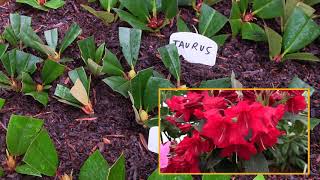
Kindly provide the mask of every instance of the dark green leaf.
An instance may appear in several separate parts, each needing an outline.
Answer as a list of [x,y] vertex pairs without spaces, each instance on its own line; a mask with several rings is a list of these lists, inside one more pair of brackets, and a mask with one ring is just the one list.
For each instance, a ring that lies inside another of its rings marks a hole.
[[133,97],[134,101],[134,106],[138,109],[143,108],[143,99],[145,91],[149,78],[153,75],[153,71],[152,68],[148,68],[141,71],[131,80],[131,86],[130,91]]
[[101,20],[104,24],[108,25],[114,21],[115,19],[114,13],[113,15],[112,13],[105,11],[97,11],[89,6],[85,5],[81,5],[81,7],[82,7],[90,13],[92,14]]
[[212,36],[211,39],[216,42],[219,46],[222,46],[228,38],[230,35],[228,34],[222,34],[220,35]]
[[258,175],[252,180],[265,180],[264,176],[262,175]]
[[100,64],[103,58],[105,51],[105,43],[102,43],[96,50],[95,54],[94,59],[91,60],[93,60],[97,63]]
[[52,29],[44,32],[45,38],[48,45],[50,47],[55,50],[56,50],[56,49],[58,42],[58,32],[57,28],[53,29]]
[[178,4],[177,0],[162,0],[162,10],[165,14],[165,16],[167,19],[171,19],[175,17],[177,15],[178,11]]
[[58,156],[54,145],[48,134],[47,130],[43,129],[40,132],[32,142],[29,147],[23,159],[24,162],[41,173],[42,174],[49,176],[55,176],[58,165]]
[[118,15],[122,21],[125,21],[130,24],[133,28],[138,29],[149,31],[153,31],[152,29],[148,27],[146,23],[144,21],[140,21],[139,19],[127,12],[123,10],[119,9],[114,9],[114,10]]
[[15,47],[17,47],[19,43],[19,39],[15,34],[12,28],[12,26],[7,26],[4,31],[3,33],[3,37],[8,43],[9,41],[9,44]]
[[43,125],[43,121],[39,119],[36,119],[31,117],[15,115],[12,115],[9,122],[8,127],[6,138],[7,147],[10,153],[10,154],[18,156],[26,153],[27,149],[32,141],[39,132],[41,129]]
[[54,95],[55,96],[57,97],[59,101],[73,106],[76,107],[80,108],[82,107],[81,103],[74,98],[70,92],[70,89],[66,87],[59,84],[58,84],[55,90]]
[[26,16],[17,14],[10,14],[10,21],[12,29],[16,37],[20,38],[20,33],[25,31],[31,27],[31,17]]
[[281,35],[277,33],[277,32],[270,28],[266,26],[265,27],[265,32],[268,40],[269,48],[269,53],[271,58],[273,58],[281,54],[282,40],[282,39]]
[[240,8],[236,0],[233,0],[232,3],[231,11],[230,15],[230,19],[229,21],[231,28],[232,32],[232,36],[234,37],[240,32],[242,24]]
[[84,86],[87,91],[88,95],[90,91],[90,80],[87,76],[85,71],[83,67],[78,67],[80,68],[77,68],[73,70],[68,72],[68,74],[72,82],[75,83],[77,79],[81,79],[80,80]]
[[112,180],[125,180],[126,171],[125,168],[125,158],[123,154],[121,154],[121,155],[117,160],[111,167],[107,177],[107,179]]
[[117,92],[121,94],[126,97],[128,97],[128,92],[130,88],[130,81],[127,80],[120,76],[112,76],[104,79],[103,80],[112,90]]
[[249,5],[249,1],[251,0],[235,0],[238,2],[241,12],[245,13],[247,10]]
[[123,69],[120,62],[116,56],[112,52],[107,49],[105,49],[105,55],[103,59],[103,68],[102,72],[106,73],[110,75],[121,76],[124,74]]
[[248,160],[244,161],[244,163],[245,171],[251,173],[267,173],[269,172],[268,163],[265,157],[265,156],[261,153],[258,154],[253,156],[251,156],[250,160]]
[[187,25],[182,19],[179,15],[177,18],[177,28],[178,32],[190,32],[190,31]]
[[15,170],[17,173],[30,175],[33,176],[42,177],[41,173],[32,167],[26,164],[21,165],[17,166]]
[[27,93],[31,92],[36,91],[36,84],[33,80],[31,76],[27,73],[24,73],[23,71],[22,76],[22,91],[23,93]]
[[42,69],[41,76],[42,81],[43,85],[47,85],[51,83],[63,74],[65,69],[65,66],[58,63],[54,61],[50,60],[46,60]]
[[292,13],[288,20],[285,30],[283,38],[283,45],[284,53],[282,54],[292,53],[297,51],[303,48],[317,38],[320,34],[320,28],[318,24],[313,21],[311,17],[307,16],[300,8],[295,8]]
[[18,0],[15,2],[27,4],[31,6],[40,10],[47,11],[48,11],[48,9],[40,5],[39,4],[37,0]]
[[65,2],[66,1],[60,0],[51,0],[47,1],[44,5],[46,7],[53,9],[57,9],[63,6],[64,6]]
[[128,0],[119,0],[121,4],[122,5],[131,12],[134,16],[138,18],[141,22],[146,23],[148,18],[149,18],[149,12],[146,1],[142,0],[134,0],[136,1]]
[[245,22],[247,23],[243,23],[242,28],[242,38],[244,39],[256,41],[267,41],[267,38],[264,29],[263,29],[258,25],[253,23]]
[[110,10],[114,7],[115,7],[118,2],[118,0],[99,0],[100,3],[103,9],[109,12],[110,12]]
[[222,78],[220,79],[216,79],[212,80],[202,81],[199,87],[200,88],[231,88],[231,79],[229,78]]
[[0,87],[3,86],[11,86],[11,82],[9,78],[1,71],[0,72]]
[[157,168],[148,178],[148,180],[191,180],[193,179],[191,175],[160,175]]
[[312,96],[315,90],[314,88],[302,80],[297,76],[295,76],[291,81],[289,85],[288,84],[288,88],[310,88],[310,96]]
[[133,69],[138,59],[139,52],[140,48],[141,39],[142,31],[138,29],[134,29],[130,28],[119,27],[119,36],[120,46],[122,47],[122,51],[125,57],[125,58],[132,69]]
[[0,169],[0,177],[3,177],[5,175],[4,172],[3,168],[1,166]]
[[314,130],[314,129],[318,124],[319,126],[320,120],[320,119],[316,118],[310,118],[310,129],[313,130]]
[[88,60],[89,58],[93,60],[95,59],[95,55],[96,51],[95,41],[93,36],[92,36],[90,37],[89,37],[85,39],[78,41],[78,45],[81,53],[81,56],[85,63],[88,64]]
[[85,162],[82,167],[81,167],[79,176],[79,180],[105,180],[107,179],[107,175],[109,171],[109,166],[107,162],[102,155],[99,150],[96,150]]
[[91,59],[88,59],[88,62],[87,67],[90,72],[95,76],[100,76],[104,74],[102,71],[103,67],[101,66]]
[[68,46],[70,46],[75,39],[82,33],[82,28],[81,30],[80,26],[75,23],[74,22],[66,33],[63,40],[61,44],[59,53],[62,54]]
[[254,0],[253,3],[253,14],[256,15],[261,18],[265,19],[269,19],[282,16],[283,14],[284,7],[283,6],[283,1],[281,0]]
[[222,29],[227,22],[228,21],[227,17],[226,17],[220,13],[209,6],[205,4],[203,4],[201,8],[201,11],[199,23],[199,33],[205,36],[210,37],[214,36],[214,35]]
[[25,94],[25,95],[32,96],[35,100],[39,102],[43,105],[46,106],[48,104],[49,98],[48,93],[46,92],[39,92],[33,91],[35,92],[30,92]]
[[1,98],[0,99],[0,111],[2,109],[5,103],[5,99]]
[[4,44],[0,44],[0,60],[1,58],[6,51],[8,47],[8,45]]
[[162,60],[164,64],[171,74],[175,77],[178,82],[180,82],[181,68],[181,66],[178,51],[177,47],[173,44],[172,44],[159,48],[158,50],[161,56]]
[[146,87],[144,91],[143,103],[144,105],[144,110],[148,111],[152,111],[154,108],[158,106],[158,89],[161,88],[174,88],[174,86],[169,80],[156,77],[150,77],[146,85]]
[[320,58],[317,57],[311,53],[294,53],[290,54],[286,54],[283,58],[283,60],[301,60],[315,62],[320,62]]

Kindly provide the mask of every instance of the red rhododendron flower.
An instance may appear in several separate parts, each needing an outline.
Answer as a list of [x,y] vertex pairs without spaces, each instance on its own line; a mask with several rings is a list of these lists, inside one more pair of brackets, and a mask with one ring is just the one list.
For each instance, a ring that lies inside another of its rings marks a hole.
[[291,112],[296,114],[304,110],[305,110],[307,105],[305,101],[305,97],[301,95],[296,95],[298,96],[295,96],[289,99],[288,100],[286,103],[287,111]]

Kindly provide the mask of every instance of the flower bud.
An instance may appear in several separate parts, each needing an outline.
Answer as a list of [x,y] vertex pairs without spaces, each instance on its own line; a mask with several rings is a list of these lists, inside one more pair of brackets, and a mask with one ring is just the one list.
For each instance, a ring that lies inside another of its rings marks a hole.
[[134,78],[136,75],[136,74],[135,70],[131,69],[133,70],[129,71],[128,76],[130,80]]
[[140,119],[143,123],[144,122],[148,120],[148,116],[149,116],[146,111],[142,110],[141,109],[139,113]]
[[16,167],[16,162],[13,156],[10,155],[8,151],[6,151],[7,155],[6,165],[7,165],[9,171],[14,171]]
[[38,92],[42,92],[43,90],[43,85],[39,84],[37,84],[36,87],[36,91]]
[[71,175],[67,175],[66,172],[64,175],[60,177],[60,180],[73,180],[73,177],[71,173]]

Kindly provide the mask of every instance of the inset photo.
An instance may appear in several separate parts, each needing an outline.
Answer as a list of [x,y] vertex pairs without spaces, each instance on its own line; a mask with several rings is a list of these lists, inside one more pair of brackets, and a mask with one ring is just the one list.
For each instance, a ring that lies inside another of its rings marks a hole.
[[159,96],[159,170],[159,174],[265,174],[302,175],[310,174],[310,97],[310,89],[159,89]]

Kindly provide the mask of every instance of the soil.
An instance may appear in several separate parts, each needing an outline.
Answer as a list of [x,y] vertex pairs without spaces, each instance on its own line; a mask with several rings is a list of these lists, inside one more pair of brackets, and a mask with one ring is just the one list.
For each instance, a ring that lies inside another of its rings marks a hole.
[[[45,120],[45,126],[48,130],[57,148],[60,163],[58,173],[60,174],[73,172],[77,177],[81,165],[97,147],[111,165],[122,152],[126,155],[127,179],[146,179],[157,168],[157,155],[145,149],[140,137],[140,133],[147,139],[148,131],[136,123],[130,101],[112,90],[98,78],[93,78],[91,94],[94,103],[95,115],[98,119],[93,121],[77,121],[76,119],[86,117],[81,110],[63,104],[51,98],[47,107],[42,106],[30,97],[15,92],[0,91],[0,97],[7,100],[5,107],[0,112],[1,123],[6,127],[12,114],[17,114],[33,116]],[[296,61],[288,61],[280,64],[269,61],[267,44],[242,40],[238,38],[230,38],[219,50],[217,64],[213,67],[188,63],[182,59],[182,82],[190,87],[197,85],[203,80],[215,79],[229,76],[233,70],[238,80],[246,87],[286,87],[293,77],[297,76],[317,89],[311,99],[311,117],[320,117],[320,64]],[[118,38],[118,26],[129,26],[124,22],[116,22],[109,26],[105,26],[101,21],[82,9],[77,1],[69,0],[63,8],[46,12],[39,11],[23,5],[12,3],[0,8],[0,33],[9,22],[9,14],[16,12],[32,17],[33,27],[41,34],[46,30],[58,27],[61,38],[73,21],[78,23],[83,30],[82,37],[95,36],[97,43],[106,42],[107,47],[115,53],[121,60],[122,64],[125,64],[120,50]],[[137,70],[151,67],[167,76],[169,74],[162,62],[156,55],[157,48],[167,44],[170,34],[177,31],[175,26],[168,26],[161,31],[161,35],[143,32],[140,56],[137,66]],[[312,179],[319,179],[320,143],[320,128],[319,126],[311,133],[311,163]],[[70,69],[84,65],[77,46],[75,42],[65,53],[65,57],[71,57],[76,60],[68,65]],[[6,130],[0,126],[0,162],[5,161],[5,136]],[[191,8],[182,8],[181,13],[183,18],[190,24],[197,24],[194,20],[195,14]],[[223,1],[213,7],[228,17],[230,13],[231,1]],[[317,39],[314,43],[304,49],[320,57],[320,39]],[[4,179],[31,179],[33,178],[14,174],[6,175]],[[67,77],[66,72],[55,84],[64,82]],[[273,21],[265,22],[272,27],[278,27],[277,22]],[[102,138],[109,136],[110,144],[103,144]],[[230,28],[226,27],[221,33],[230,33]],[[317,14],[320,14],[320,6],[316,5]],[[270,177],[272,179],[285,179],[286,177]],[[93,8],[99,9],[98,5],[94,3]],[[54,88],[52,88],[49,95],[53,94]],[[48,177],[44,179],[56,179]]]

